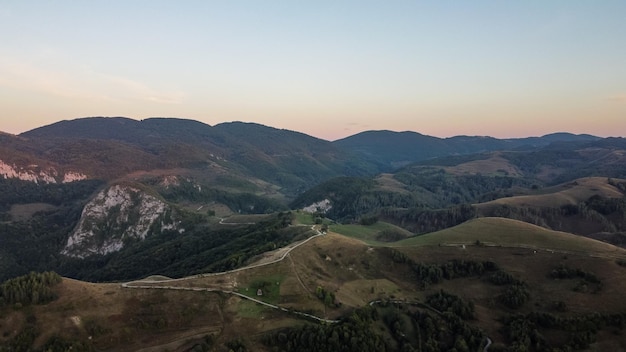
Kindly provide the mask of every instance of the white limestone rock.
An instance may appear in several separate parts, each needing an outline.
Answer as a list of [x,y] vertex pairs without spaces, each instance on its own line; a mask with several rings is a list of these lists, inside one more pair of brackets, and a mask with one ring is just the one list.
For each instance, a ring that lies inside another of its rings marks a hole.
[[159,231],[178,229],[179,223],[172,219],[170,207],[163,201],[137,188],[125,185],[114,185],[97,194],[84,208],[78,225],[68,239],[65,247],[61,253],[67,256],[81,258],[93,255],[103,255],[121,250],[124,246],[125,242],[131,240],[143,240],[148,236],[151,229],[160,229]]

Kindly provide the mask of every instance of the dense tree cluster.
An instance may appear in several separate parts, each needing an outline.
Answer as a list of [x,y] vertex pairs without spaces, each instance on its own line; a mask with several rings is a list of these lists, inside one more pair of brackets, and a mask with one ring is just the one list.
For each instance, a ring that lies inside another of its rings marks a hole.
[[104,181],[96,180],[86,180],[69,183],[41,183],[35,184],[31,182],[8,178],[0,178],[0,212],[9,211],[11,204],[40,203],[47,203],[59,206],[77,201],[88,197],[102,185]]
[[516,283],[507,287],[503,292],[498,298],[504,305],[512,309],[516,309],[521,307],[529,300],[530,296],[530,291],[525,283]]
[[480,262],[460,260],[453,260],[445,263],[435,264],[413,263],[411,266],[417,277],[425,286],[441,282],[443,279],[450,280],[457,278],[481,276],[486,272],[497,270],[498,268],[497,264],[491,261],[484,261]]
[[332,207],[324,216],[339,221],[349,222],[350,221],[358,221],[364,214],[370,216],[378,212],[381,208],[390,207],[399,207],[406,208],[418,206],[424,207],[427,204],[416,195],[388,191],[377,188],[378,184],[375,180],[362,178],[350,177],[338,177],[327,181],[310,189],[295,199],[290,206],[294,208],[304,207],[324,199],[328,199],[332,202]]
[[380,218],[385,221],[395,224],[403,228],[416,234],[420,234],[438,231],[447,228],[458,225],[477,216],[477,212],[476,208],[468,204],[464,204],[442,209],[426,209],[422,207],[419,208],[415,207],[406,209],[393,207],[384,208],[380,210]]
[[337,324],[307,324],[297,328],[291,328],[270,334],[265,339],[265,344],[271,347],[273,351],[298,352],[334,351],[357,352],[384,352],[389,350],[380,336],[373,331],[372,322],[378,319],[376,308],[367,307],[357,310],[345,320]]
[[579,281],[573,290],[579,292],[587,292],[598,293],[603,287],[602,280],[592,273],[576,268],[570,268],[560,264],[558,267],[554,269],[549,273],[549,277],[553,279],[579,279]]
[[[387,329],[381,333],[391,335],[392,339],[385,338],[384,341],[388,351],[451,351],[455,352],[464,351],[478,351],[485,341],[485,336],[481,331],[473,327],[451,309],[436,314],[431,311],[432,307],[428,309],[423,309],[422,304],[415,304],[382,302],[378,310]],[[444,293],[441,297],[454,299]]]
[[[503,327],[502,331],[510,341],[510,345],[506,351],[516,352],[526,351],[530,352],[539,351],[560,351],[583,350],[589,348],[590,343],[595,343],[598,331],[608,328],[622,330],[626,324],[626,314],[622,313],[608,314],[593,313],[568,317],[557,316],[549,313],[534,312],[527,314],[516,314],[503,319]],[[568,337],[556,345],[551,345],[544,335],[551,332],[557,332]]]
[[416,262],[405,254],[395,249],[386,249],[387,253],[394,262],[399,263],[406,264],[410,266],[415,274],[417,279],[423,287],[441,282],[443,280],[451,280],[457,278],[481,276],[486,273],[495,272],[499,270],[499,266],[494,262],[489,260],[483,261],[472,261],[455,259],[444,263],[426,263]]
[[0,285],[0,304],[19,304],[23,306],[33,304],[41,304],[49,302],[57,298],[53,290],[54,286],[62,281],[62,278],[54,272],[48,272],[38,273],[32,272],[27,275],[22,276],[7,280]]
[[368,226],[373,225],[378,222],[378,217],[376,216],[364,216],[360,218],[359,222],[361,225]]
[[595,274],[585,271],[578,268],[570,268],[564,265],[560,265],[554,269],[550,272],[549,277],[555,279],[570,279],[579,278],[584,280],[590,283],[599,284],[602,282]]
[[[502,217],[519,220],[555,230],[571,232],[584,235],[600,232],[614,233],[626,230],[626,198],[603,198],[599,196],[593,196],[586,201],[576,204],[569,204],[558,207],[528,207],[505,205],[495,205],[485,209],[478,214],[482,216],[491,216]],[[584,226],[576,226],[571,224],[587,224]]]
[[317,286],[316,291],[315,293],[317,298],[324,302],[325,306],[333,308],[340,306],[340,305],[336,300],[335,293],[331,292],[320,286]]
[[509,176],[472,174],[473,175],[453,175],[445,172],[444,168],[428,166],[410,166],[396,172],[394,178],[405,185],[407,189],[427,198],[429,206],[435,208],[448,207],[453,205],[468,204],[495,199],[503,196],[502,192],[507,191],[514,187],[521,187],[530,188],[535,181],[522,178]]
[[438,291],[438,292],[428,296],[425,302],[441,312],[451,312],[465,320],[474,318],[474,306],[473,302],[464,300],[457,296],[441,290]]
[[498,285],[500,285],[521,284],[521,281],[515,278],[509,273],[506,272],[502,270],[497,270],[491,274],[487,277],[487,281],[493,284]]
[[[102,181],[79,181],[66,184],[37,184],[16,179],[5,179],[0,177],[0,218],[4,221],[0,221],[0,281],[26,274],[31,271],[58,270],[58,264],[61,258],[59,253],[65,244],[68,235],[77,223],[88,197],[102,185]],[[11,204],[39,203],[38,202],[52,205],[49,210],[36,212],[30,218],[17,221],[11,218],[9,211]]]

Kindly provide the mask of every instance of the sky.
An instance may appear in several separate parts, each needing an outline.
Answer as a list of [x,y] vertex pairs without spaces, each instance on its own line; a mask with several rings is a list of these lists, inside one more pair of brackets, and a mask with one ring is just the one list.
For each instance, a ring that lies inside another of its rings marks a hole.
[[529,0],[525,1],[392,1],[290,0],[222,1],[96,0],[92,1],[44,0],[1,0],[0,5],[0,131],[16,134],[58,121],[91,116],[122,116],[138,119],[153,117],[173,117],[193,119],[212,125],[230,121],[245,121],[298,131],[331,141],[366,130],[414,131],[432,136],[487,135],[502,138],[537,136],[560,131],[608,136],[626,136],[626,1]]

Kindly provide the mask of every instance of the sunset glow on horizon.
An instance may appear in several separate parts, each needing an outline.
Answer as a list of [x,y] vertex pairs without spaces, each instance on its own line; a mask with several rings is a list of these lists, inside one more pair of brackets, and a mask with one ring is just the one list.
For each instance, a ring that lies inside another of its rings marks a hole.
[[78,2],[65,0],[52,2],[25,0],[0,3],[0,30],[3,34],[0,49],[0,103],[2,107],[0,131],[16,134],[58,121],[91,116],[123,116],[139,120],[151,117],[172,117],[194,119],[211,125],[232,121],[252,122],[297,131],[330,141],[368,130],[413,131],[433,136],[478,135],[509,138],[544,135],[555,132],[586,133],[604,137],[626,135],[626,20],[626,3],[620,1],[438,2],[317,1],[313,2],[273,1],[184,2],[136,1]]

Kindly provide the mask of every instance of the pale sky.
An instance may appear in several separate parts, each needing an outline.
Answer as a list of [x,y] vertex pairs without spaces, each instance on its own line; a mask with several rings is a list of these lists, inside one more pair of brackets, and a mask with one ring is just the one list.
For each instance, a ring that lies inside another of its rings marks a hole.
[[266,0],[246,1],[214,1],[96,0],[92,1],[44,0],[1,0],[0,11],[0,131],[18,133],[61,120],[92,116],[124,116],[132,118],[171,117],[195,119],[212,125],[230,121],[246,121],[299,131],[330,141],[366,130],[409,130],[440,137],[459,135],[489,135],[501,138],[543,135],[560,131],[608,136],[626,136],[626,1],[444,1],[322,1]]

